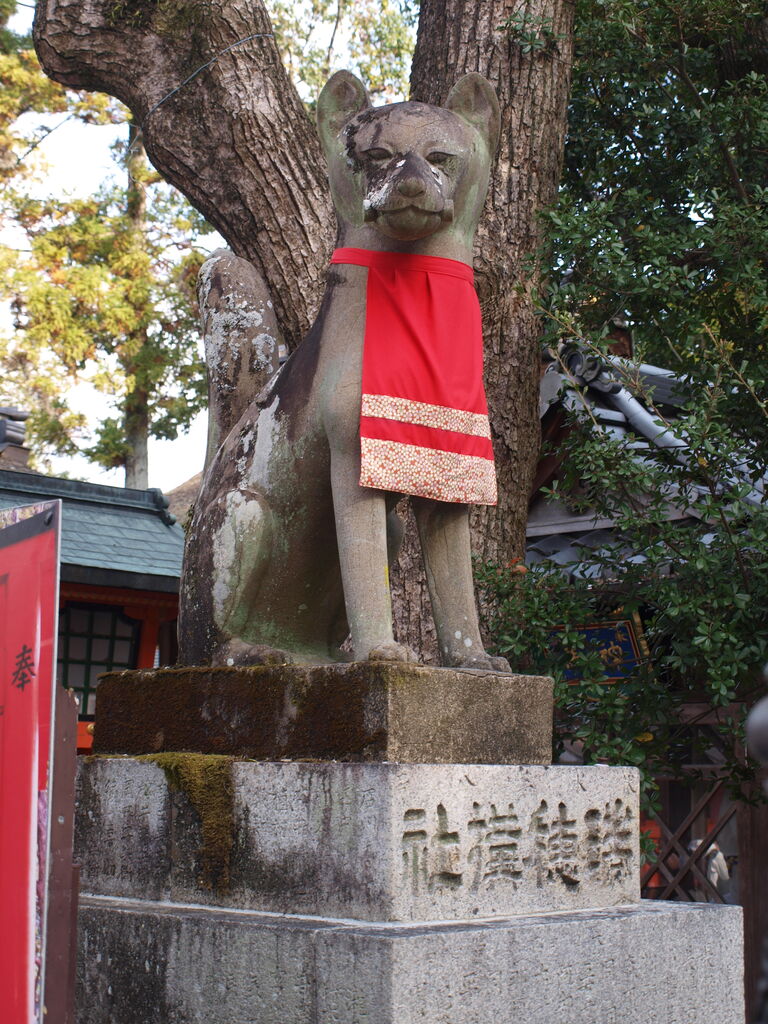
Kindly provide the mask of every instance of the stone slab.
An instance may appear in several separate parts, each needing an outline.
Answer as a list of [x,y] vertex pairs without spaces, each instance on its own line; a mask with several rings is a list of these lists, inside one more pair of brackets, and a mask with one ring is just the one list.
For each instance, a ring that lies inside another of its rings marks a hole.
[[94,752],[140,754],[164,751],[193,751],[269,760],[288,758],[444,763],[549,764],[552,756],[552,681],[545,677],[512,675],[391,663],[356,663],[315,666],[300,665],[169,669],[109,673],[102,677],[97,691]]
[[84,889],[98,894],[226,905],[275,912],[305,913],[385,921],[444,920],[619,905],[639,901],[638,776],[636,769],[601,766],[406,765],[373,763],[233,762],[232,767],[232,845],[227,861],[213,876],[229,882],[218,890],[206,888],[205,844],[199,817],[185,793],[171,789],[163,771],[151,762],[111,757],[90,759],[79,767],[75,849]]
[[665,1024],[743,1024],[742,917],[738,907],[644,901],[629,908],[531,916],[489,921],[384,926],[346,921],[84,896],[81,900],[77,997],[77,1024],[383,1024]]

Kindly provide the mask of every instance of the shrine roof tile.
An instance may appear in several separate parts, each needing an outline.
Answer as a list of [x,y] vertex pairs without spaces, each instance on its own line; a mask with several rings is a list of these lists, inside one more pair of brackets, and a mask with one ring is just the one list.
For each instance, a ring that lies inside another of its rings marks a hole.
[[157,489],[143,490],[112,487],[40,475],[0,470],[0,508],[31,504],[59,498],[62,502],[62,526],[61,549],[62,578],[77,582],[158,590],[172,592],[177,590],[181,567],[184,539],[183,531],[167,510],[167,499]]

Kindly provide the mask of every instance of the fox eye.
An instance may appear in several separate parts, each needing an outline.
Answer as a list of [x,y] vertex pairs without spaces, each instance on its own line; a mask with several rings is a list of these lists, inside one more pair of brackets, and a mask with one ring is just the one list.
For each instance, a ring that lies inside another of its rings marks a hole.
[[452,159],[452,155],[450,154],[439,151],[429,152],[426,159],[429,163],[435,166],[440,166],[446,164]]
[[392,156],[386,149],[380,148],[372,148],[364,152],[364,155],[369,159],[375,161],[383,161],[388,159]]

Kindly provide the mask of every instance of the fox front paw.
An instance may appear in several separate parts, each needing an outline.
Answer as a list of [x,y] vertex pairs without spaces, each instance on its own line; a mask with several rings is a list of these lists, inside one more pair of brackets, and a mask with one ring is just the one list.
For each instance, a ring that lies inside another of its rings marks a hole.
[[511,674],[512,670],[506,658],[499,656],[492,656],[482,651],[475,655],[469,654],[452,657],[449,662],[449,667],[487,671],[491,671],[504,674]]
[[211,660],[212,666],[223,667],[264,665],[277,665],[292,664],[294,659],[289,652],[266,645],[250,644],[237,638],[233,638],[224,644],[216,651]]
[[395,662],[418,663],[419,659],[417,655],[410,647],[393,642],[389,642],[378,646],[370,650],[367,656],[366,660],[371,661],[390,661]]

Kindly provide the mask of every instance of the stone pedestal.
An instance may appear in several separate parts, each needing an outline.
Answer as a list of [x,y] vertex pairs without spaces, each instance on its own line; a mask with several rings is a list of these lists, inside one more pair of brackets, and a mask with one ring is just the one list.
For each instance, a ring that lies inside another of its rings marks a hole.
[[[391,751],[417,748],[439,754],[435,722],[451,718],[460,733],[464,707],[473,730],[448,738],[452,748],[479,752],[478,739],[492,733],[493,714],[458,693],[458,680],[468,688],[487,685],[487,701],[494,700],[488,676],[412,668],[396,678],[365,665],[343,708],[333,703],[330,714],[364,722],[354,760],[252,760],[198,753],[92,758],[80,765],[76,843],[83,884],[78,1024],[514,1024],[523,1019],[531,1024],[743,1024],[740,909],[639,901],[638,775],[635,769],[482,763],[397,763]],[[130,706],[129,680],[115,676],[104,705],[100,689],[96,736],[120,747],[119,734],[105,725],[104,707]],[[542,686],[514,676],[516,683],[498,686],[500,704],[518,694],[514,732],[523,729],[525,692],[540,695],[532,719],[541,722]],[[293,696],[280,743],[306,743],[296,682],[283,682]],[[419,691],[427,673],[438,677],[446,703],[434,708]],[[500,721],[492,749],[499,755],[510,725]],[[265,715],[274,723],[279,701],[274,699]],[[197,690],[201,719],[211,711]],[[309,675],[309,692],[321,685]]]
[[[173,791],[162,768],[155,763],[110,757],[84,764],[78,782],[82,812],[77,822],[77,846],[83,889],[103,895],[210,904],[276,913],[295,913],[378,922],[456,920],[625,905],[637,902],[639,891],[637,773],[634,769],[596,767],[233,762],[232,766],[231,845],[219,854],[227,863],[205,868],[205,828],[184,791]],[[217,889],[199,881],[205,872],[229,880]]]
[[742,940],[740,908],[648,901],[621,908],[487,920],[389,925],[293,915],[276,915],[161,902],[85,896],[82,900],[78,1024],[357,1024],[679,1024],[744,1024],[740,953]]
[[98,690],[94,752],[140,754],[163,751],[191,751],[226,754],[263,760],[298,759],[364,760],[427,763],[548,764],[552,756],[552,681],[545,677],[509,675],[469,670],[452,670],[394,663],[354,663],[316,666],[303,665],[167,669],[113,673],[102,676]]

